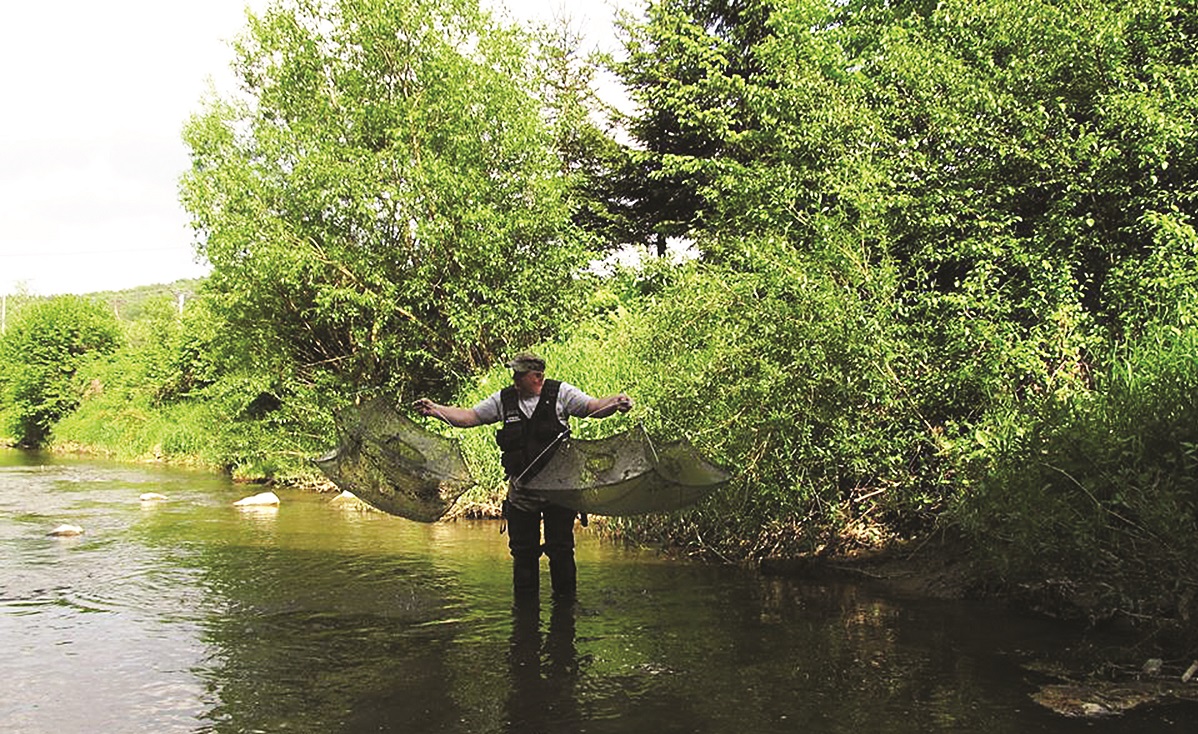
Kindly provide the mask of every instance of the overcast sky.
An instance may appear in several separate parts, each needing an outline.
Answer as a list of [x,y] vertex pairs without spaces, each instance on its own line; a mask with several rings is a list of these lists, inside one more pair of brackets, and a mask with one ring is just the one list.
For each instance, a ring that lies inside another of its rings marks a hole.
[[[192,235],[177,197],[178,179],[189,163],[180,130],[195,110],[210,80],[221,89],[231,88],[228,41],[243,28],[245,7],[260,11],[268,0],[205,0],[201,2],[164,2],[160,0],[46,0],[9,3],[0,32],[0,66],[3,76],[3,113],[0,117],[0,295],[22,291],[42,295],[113,290],[204,276],[208,266],[194,260]],[[493,0],[492,7],[506,7],[515,18],[548,20],[564,16],[587,35],[587,43],[613,50],[612,7],[637,7],[632,0],[569,4],[562,0]]]

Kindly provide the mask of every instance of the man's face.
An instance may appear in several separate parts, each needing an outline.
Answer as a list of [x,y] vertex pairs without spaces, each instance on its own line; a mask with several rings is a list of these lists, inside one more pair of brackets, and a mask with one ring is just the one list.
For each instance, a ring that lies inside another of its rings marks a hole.
[[531,371],[533,372],[516,373],[513,378],[515,386],[522,397],[540,396],[544,380],[544,373],[539,371]]

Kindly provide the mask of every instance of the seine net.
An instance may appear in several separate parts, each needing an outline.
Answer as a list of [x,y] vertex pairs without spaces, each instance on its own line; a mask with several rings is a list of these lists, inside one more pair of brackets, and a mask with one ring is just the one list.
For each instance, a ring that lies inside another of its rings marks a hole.
[[316,465],[339,487],[380,510],[419,522],[432,522],[442,517],[471,483],[471,478],[457,443],[453,440],[428,431],[398,412],[389,401],[379,398],[357,405],[346,406],[335,415],[340,445],[315,461]]
[[655,445],[641,428],[596,440],[565,438],[549,462],[536,475],[521,482],[521,486],[560,506],[595,515],[633,515],[676,510],[698,502],[713,492],[727,485],[731,477],[729,472],[705,459],[685,440]]

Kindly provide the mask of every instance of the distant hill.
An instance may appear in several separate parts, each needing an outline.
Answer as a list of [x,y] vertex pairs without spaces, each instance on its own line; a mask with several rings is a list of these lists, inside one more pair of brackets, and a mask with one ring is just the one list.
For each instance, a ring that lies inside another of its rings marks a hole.
[[[171,283],[150,285],[115,291],[104,291],[82,294],[82,297],[96,300],[108,304],[121,321],[135,321],[144,316],[147,304],[165,299],[177,305],[182,298],[184,302],[191,299],[200,291],[205,278],[177,280]],[[5,294],[3,298],[3,324],[0,328],[0,332],[5,331],[7,326],[21,309],[26,305],[45,300],[53,296],[40,296],[24,294]]]
[[113,309],[119,319],[126,321],[134,321],[142,316],[147,303],[167,299],[177,303],[181,297],[185,301],[195,296],[199,291],[205,279],[184,279],[165,284],[150,285],[115,291],[103,291],[85,294],[88,297],[108,303]]

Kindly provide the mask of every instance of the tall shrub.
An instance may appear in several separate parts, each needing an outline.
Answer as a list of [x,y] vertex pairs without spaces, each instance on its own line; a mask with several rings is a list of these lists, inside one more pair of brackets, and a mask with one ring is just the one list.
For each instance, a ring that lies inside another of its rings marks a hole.
[[9,430],[22,446],[38,447],[47,440],[54,422],[75,408],[85,388],[76,378],[82,366],[93,357],[111,352],[121,343],[121,331],[114,315],[103,305],[79,296],[60,296],[32,303],[22,310],[0,340],[0,402],[9,423]]

